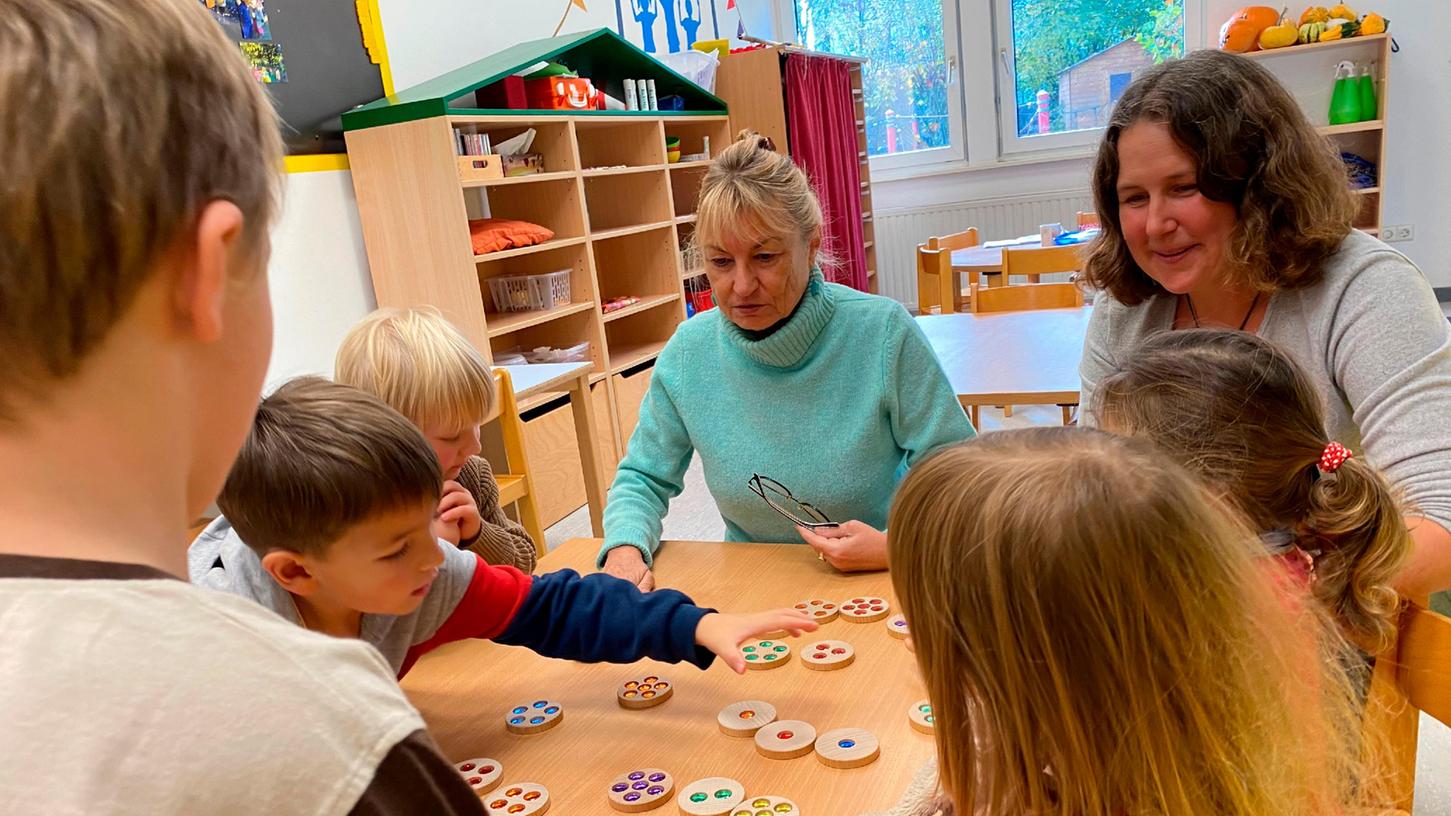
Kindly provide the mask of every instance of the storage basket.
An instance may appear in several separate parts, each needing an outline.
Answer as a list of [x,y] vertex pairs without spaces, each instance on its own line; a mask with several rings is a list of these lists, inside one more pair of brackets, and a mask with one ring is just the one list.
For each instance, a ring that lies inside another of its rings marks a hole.
[[571,303],[570,269],[550,273],[521,276],[505,276],[490,278],[488,282],[496,311],[503,313],[512,312],[544,310]]

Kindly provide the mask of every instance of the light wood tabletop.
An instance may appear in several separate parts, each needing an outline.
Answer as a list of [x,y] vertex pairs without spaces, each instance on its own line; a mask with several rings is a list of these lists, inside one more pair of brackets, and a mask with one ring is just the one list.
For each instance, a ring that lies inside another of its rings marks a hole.
[[1068,405],[1078,403],[1081,384],[1078,369],[1092,307],[983,314],[962,313],[916,317],[960,401],[965,405],[1018,405],[1035,404]]
[[[1002,268],[1002,252],[1005,247],[1001,246],[988,247],[980,245],[953,251],[951,255],[951,264],[954,272],[976,272],[980,274],[993,274],[1000,273]],[[1039,239],[1035,237],[1031,242],[1011,245],[1015,249],[1024,249],[1043,248]]]
[[[502,762],[504,783],[535,782],[549,788],[553,814],[610,814],[606,791],[617,776],[635,769],[660,768],[673,775],[677,791],[697,779],[720,776],[739,780],[750,798],[772,794],[793,800],[803,816],[843,816],[890,807],[934,751],[931,738],[910,728],[907,710],[925,695],[913,658],[902,641],[889,636],[885,621],[857,624],[838,619],[802,639],[785,638],[793,653],[787,664],[738,676],[718,660],[704,673],[690,664],[669,665],[647,660],[631,665],[587,665],[543,658],[527,650],[477,640],[451,644],[424,657],[401,683],[445,754],[453,761],[485,756]],[[887,572],[844,576],[817,559],[808,546],[666,541],[655,562],[659,585],[684,591],[699,604],[733,612],[788,606],[814,598],[838,602],[869,595],[888,598],[896,611]],[[864,767],[844,770],[825,766],[813,753],[784,761],[758,755],[752,739],[727,736],[718,729],[717,715],[724,706],[743,700],[762,700],[776,707],[779,719],[805,720],[820,734],[839,728],[865,728],[881,741],[881,758]],[[517,735],[506,731],[505,718],[511,708],[543,699],[560,703],[566,715],[561,725],[541,734]],[[674,697],[654,708],[630,711],[617,704],[616,690],[625,680],[655,674],[674,683]],[[810,671],[801,664],[801,649],[823,639],[844,640],[856,648],[855,662],[837,671]],[[575,538],[540,559],[539,570],[592,570],[600,540]],[[673,800],[655,812],[678,814]]]

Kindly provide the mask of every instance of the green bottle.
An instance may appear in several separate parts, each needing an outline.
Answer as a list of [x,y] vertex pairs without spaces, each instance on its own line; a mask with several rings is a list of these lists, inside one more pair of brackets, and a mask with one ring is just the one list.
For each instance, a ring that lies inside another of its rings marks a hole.
[[1331,125],[1341,125],[1361,121],[1360,95],[1355,76],[1355,65],[1349,61],[1343,61],[1337,66],[1333,91],[1328,116],[1328,120]]
[[1378,104],[1376,94],[1376,84],[1373,67],[1375,63],[1370,63],[1362,67],[1358,83],[1358,96],[1360,108],[1360,121],[1367,121],[1378,119]]

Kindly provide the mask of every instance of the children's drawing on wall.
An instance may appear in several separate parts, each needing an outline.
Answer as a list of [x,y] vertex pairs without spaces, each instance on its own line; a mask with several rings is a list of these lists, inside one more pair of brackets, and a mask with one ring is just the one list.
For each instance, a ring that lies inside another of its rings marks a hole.
[[616,0],[617,18],[620,34],[649,53],[674,53],[692,48],[700,38],[708,7],[712,36],[719,37],[719,29],[715,0]]
[[244,40],[271,40],[270,24],[264,0],[200,0],[209,10],[233,39]]
[[238,44],[244,57],[251,68],[257,80],[265,84],[287,83],[287,75],[280,44],[271,42],[242,41]]

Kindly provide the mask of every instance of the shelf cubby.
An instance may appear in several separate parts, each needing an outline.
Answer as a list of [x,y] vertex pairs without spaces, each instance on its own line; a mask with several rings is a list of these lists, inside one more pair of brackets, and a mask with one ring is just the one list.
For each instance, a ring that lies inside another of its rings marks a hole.
[[[680,294],[678,260],[674,239],[653,230],[602,241],[595,241],[593,246],[596,274],[601,302],[616,297]],[[667,226],[659,229],[667,233],[671,228]]]
[[666,159],[660,121],[656,119],[602,120],[576,122],[576,135],[581,169],[586,170],[615,167],[642,167],[665,165]]
[[588,177],[584,179],[585,199],[591,233],[595,235],[620,229],[669,221],[673,220],[670,192],[670,181],[663,168],[646,172]]
[[[568,121],[534,121],[522,122],[517,119],[486,117],[469,117],[455,116],[448,119],[455,130],[467,133],[483,133],[488,135],[492,144],[495,148],[503,142],[532,129],[536,132],[528,152],[542,154],[545,173],[577,171],[570,130],[572,124]],[[525,180],[530,177],[517,177]]]
[[540,183],[471,188],[463,190],[467,215],[470,220],[489,217],[521,220],[543,226],[553,231],[555,240],[565,240],[585,237],[586,231],[576,178],[570,177]]

